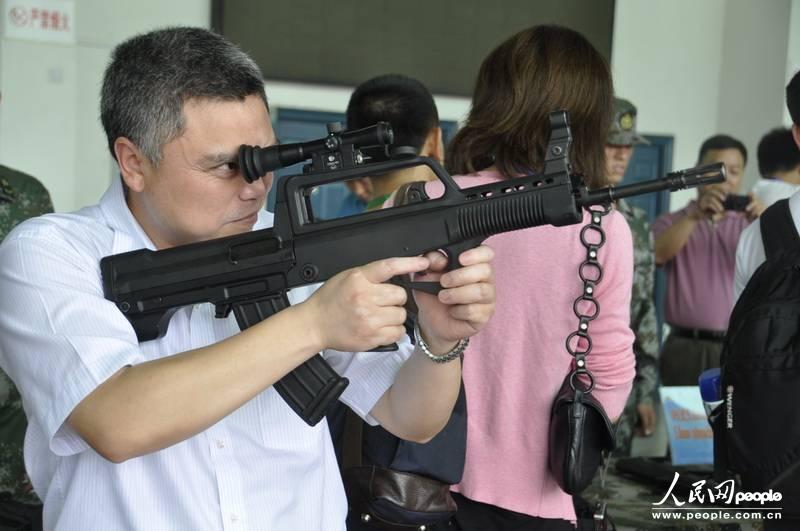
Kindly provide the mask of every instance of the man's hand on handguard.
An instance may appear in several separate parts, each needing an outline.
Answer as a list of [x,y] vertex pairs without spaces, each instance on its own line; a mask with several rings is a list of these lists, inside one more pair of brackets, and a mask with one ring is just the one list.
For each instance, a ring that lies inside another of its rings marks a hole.
[[493,271],[491,263],[495,253],[490,247],[483,245],[460,254],[459,261],[461,267],[443,274],[448,260],[439,252],[428,253],[427,258],[431,261],[428,270],[415,276],[415,281],[432,281],[438,278],[443,288],[436,297],[423,292],[415,291],[414,296],[419,309],[419,327],[424,340],[435,354],[447,353],[461,339],[474,335],[485,325],[494,312],[495,302],[495,288]]

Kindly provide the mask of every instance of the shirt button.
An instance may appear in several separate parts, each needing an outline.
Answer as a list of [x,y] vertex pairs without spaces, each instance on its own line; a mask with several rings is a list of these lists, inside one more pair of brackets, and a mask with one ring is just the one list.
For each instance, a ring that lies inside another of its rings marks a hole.
[[238,515],[234,513],[235,514],[231,514],[230,517],[231,522],[236,523],[239,521],[239,517]]
[[218,439],[215,441],[216,443],[217,448],[221,449],[225,447],[225,444],[223,440]]

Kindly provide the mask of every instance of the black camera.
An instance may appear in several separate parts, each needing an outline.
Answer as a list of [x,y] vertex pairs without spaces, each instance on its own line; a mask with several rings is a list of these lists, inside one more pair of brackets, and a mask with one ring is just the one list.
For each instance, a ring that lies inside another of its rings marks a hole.
[[751,201],[750,197],[746,195],[729,194],[723,203],[724,210],[739,211],[745,211],[747,207]]

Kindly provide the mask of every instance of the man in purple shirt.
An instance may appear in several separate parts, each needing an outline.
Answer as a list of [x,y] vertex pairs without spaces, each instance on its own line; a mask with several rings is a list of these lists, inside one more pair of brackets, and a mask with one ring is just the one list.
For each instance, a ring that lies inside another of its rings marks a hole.
[[744,205],[738,206],[731,200],[738,192],[747,158],[747,150],[741,142],[727,135],[716,135],[706,140],[700,148],[698,164],[725,163],[728,181],[700,188],[698,198],[679,211],[662,216],[654,224],[656,265],[667,267],[667,292],[665,304],[665,319],[672,328],[661,353],[661,379],[663,385],[696,385],[699,374],[705,369],[719,366],[722,340],[733,305],[732,283],[735,269],[735,253],[739,236],[751,221],[760,215],[764,207],[751,193]]

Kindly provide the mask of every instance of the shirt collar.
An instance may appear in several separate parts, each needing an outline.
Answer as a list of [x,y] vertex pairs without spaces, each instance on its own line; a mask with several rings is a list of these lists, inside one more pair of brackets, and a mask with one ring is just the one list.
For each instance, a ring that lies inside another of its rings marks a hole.
[[155,246],[134,217],[128,206],[126,201],[121,177],[113,178],[109,187],[100,200],[100,207],[109,226],[114,232],[114,238],[113,249],[114,253],[124,252],[130,250],[145,248],[152,250],[157,250]]
[[788,199],[789,205],[791,211],[800,213],[800,189],[791,195]]

